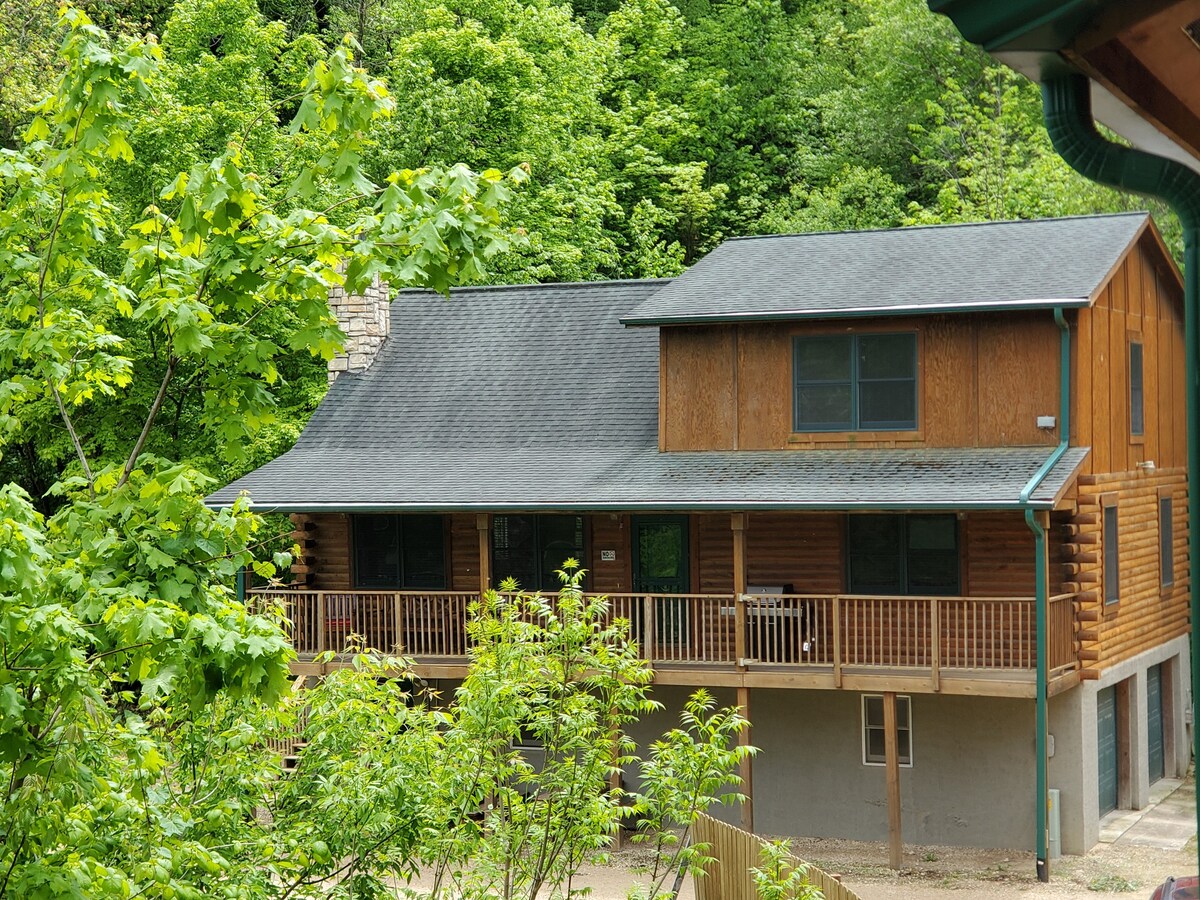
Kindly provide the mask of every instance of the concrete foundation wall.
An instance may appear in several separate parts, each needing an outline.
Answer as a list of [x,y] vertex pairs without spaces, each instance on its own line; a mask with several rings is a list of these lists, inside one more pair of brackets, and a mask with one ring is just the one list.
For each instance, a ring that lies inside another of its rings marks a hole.
[[[912,695],[913,766],[900,769],[903,837],[907,843],[1029,848],[1033,842],[1035,777],[1033,737],[1034,707],[1030,700],[922,695]],[[753,764],[754,825],[758,833],[886,841],[888,816],[884,767],[862,763],[861,693],[852,692],[755,689],[750,694],[753,744],[761,749]],[[668,708],[630,732],[641,747],[678,722],[678,711],[689,692],[685,688],[659,687],[653,695]],[[736,824],[739,810],[726,808],[717,815]],[[718,696],[723,705],[735,702],[732,690]],[[630,772],[626,783],[636,785],[636,773]]]
[[1185,722],[1185,711],[1190,703],[1188,638],[1179,638],[1104,670],[1099,680],[1086,682],[1049,702],[1049,729],[1055,745],[1049,768],[1049,786],[1061,790],[1062,852],[1076,854],[1087,852],[1099,839],[1100,826],[1098,780],[1097,693],[1111,686],[1123,685],[1118,697],[1118,716],[1129,730],[1128,749],[1119,762],[1118,808],[1140,809],[1149,802],[1148,749],[1146,674],[1149,667],[1163,663],[1164,759],[1165,777],[1180,777],[1186,772],[1190,757],[1190,745]]

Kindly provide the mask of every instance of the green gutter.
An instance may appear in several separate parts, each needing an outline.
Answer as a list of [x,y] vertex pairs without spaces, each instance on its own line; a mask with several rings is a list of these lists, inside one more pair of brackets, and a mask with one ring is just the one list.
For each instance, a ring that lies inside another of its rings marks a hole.
[[1036,688],[1035,733],[1036,773],[1036,867],[1039,881],[1049,882],[1047,829],[1048,825],[1048,761],[1047,752],[1048,714],[1047,709],[1048,677],[1047,626],[1048,600],[1047,570],[1048,566],[1046,531],[1036,519],[1030,500],[1032,494],[1068,449],[1070,436],[1070,331],[1061,308],[1055,308],[1054,313],[1055,321],[1060,329],[1060,397],[1059,444],[1020,493],[1020,500],[1025,509],[1025,520],[1035,537]]
[[[1186,399],[1188,446],[1188,500],[1192,689],[1193,712],[1200,697],[1200,521],[1200,492],[1195,486],[1200,470],[1200,348],[1198,326],[1200,311],[1200,173],[1178,162],[1106,141],[1096,130],[1091,110],[1089,80],[1080,74],[1047,78],[1042,85],[1045,123],[1056,150],[1070,166],[1087,178],[1116,188],[1153,196],[1169,204],[1182,222],[1185,245],[1184,273]],[[1193,729],[1193,758],[1200,758],[1200,727]],[[1200,779],[1196,793],[1200,800]]]

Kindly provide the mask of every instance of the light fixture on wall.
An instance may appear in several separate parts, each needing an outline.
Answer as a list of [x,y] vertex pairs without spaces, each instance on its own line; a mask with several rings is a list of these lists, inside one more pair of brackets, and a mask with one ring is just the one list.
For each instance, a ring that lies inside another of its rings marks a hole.
[[1156,465],[1154,460],[1144,460],[1146,461],[1141,461],[1136,464],[1137,468],[1151,474],[1156,471]]

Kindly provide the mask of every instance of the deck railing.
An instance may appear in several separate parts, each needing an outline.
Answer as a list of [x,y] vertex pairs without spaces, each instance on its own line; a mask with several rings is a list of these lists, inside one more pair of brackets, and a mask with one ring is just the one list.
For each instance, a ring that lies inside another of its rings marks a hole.
[[[831,669],[839,674],[845,669],[923,670],[937,674],[945,670],[1028,671],[1036,668],[1035,602],[1033,598],[913,597],[802,595],[624,594],[609,594],[610,617],[626,619],[643,657],[657,667],[693,666],[733,670],[735,666]],[[344,648],[350,635],[359,635],[367,646],[419,659],[460,660],[467,656],[466,624],[469,604],[478,598],[473,592],[264,590],[252,592],[258,602],[270,600],[283,604],[297,652],[303,657]],[[1049,599],[1048,662],[1051,673],[1076,667],[1074,595],[1066,594]]]

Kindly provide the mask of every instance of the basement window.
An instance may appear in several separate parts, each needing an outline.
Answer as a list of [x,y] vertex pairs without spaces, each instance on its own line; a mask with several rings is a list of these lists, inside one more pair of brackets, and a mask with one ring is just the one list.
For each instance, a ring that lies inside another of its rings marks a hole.
[[[869,695],[862,695],[863,753],[863,765],[886,765],[886,738],[884,724],[884,697],[880,695]],[[912,746],[911,705],[909,696],[896,696],[897,747],[900,766],[912,767]]]

